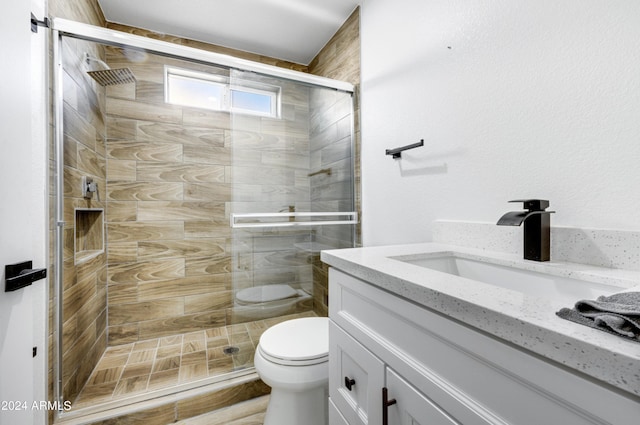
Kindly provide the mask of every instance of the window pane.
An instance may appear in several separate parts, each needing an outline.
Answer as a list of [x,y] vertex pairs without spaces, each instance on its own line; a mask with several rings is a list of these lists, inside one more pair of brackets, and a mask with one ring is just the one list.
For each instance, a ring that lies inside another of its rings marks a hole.
[[223,111],[229,111],[277,118],[279,114],[279,106],[280,87],[260,83],[240,81],[235,85],[231,85],[228,76],[220,75],[180,68],[172,68],[165,66],[165,101],[174,104],[199,108]]
[[272,109],[272,99],[274,95],[264,94],[233,89],[232,88],[231,93],[232,108],[237,109],[256,112],[268,115],[274,115]]
[[168,74],[168,81],[169,86],[168,93],[168,102],[188,106],[210,109],[221,110],[223,104],[224,86],[218,83],[201,79],[192,78],[173,74]]

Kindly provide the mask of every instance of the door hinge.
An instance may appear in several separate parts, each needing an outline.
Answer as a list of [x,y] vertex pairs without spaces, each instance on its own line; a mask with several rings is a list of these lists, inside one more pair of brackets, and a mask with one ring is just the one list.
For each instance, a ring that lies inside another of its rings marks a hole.
[[37,346],[34,346],[32,350],[32,357],[36,357],[37,355]]

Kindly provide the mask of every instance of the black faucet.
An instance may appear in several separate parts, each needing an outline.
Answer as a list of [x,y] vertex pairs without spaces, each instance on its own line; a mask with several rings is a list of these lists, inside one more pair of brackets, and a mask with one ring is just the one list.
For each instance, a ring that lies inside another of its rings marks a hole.
[[524,258],[529,260],[540,261],[550,261],[550,214],[556,211],[545,211],[549,206],[549,200],[530,199],[528,200],[513,200],[508,202],[520,202],[524,203],[524,208],[528,211],[514,211],[504,214],[496,224],[499,225],[520,226],[524,221]]

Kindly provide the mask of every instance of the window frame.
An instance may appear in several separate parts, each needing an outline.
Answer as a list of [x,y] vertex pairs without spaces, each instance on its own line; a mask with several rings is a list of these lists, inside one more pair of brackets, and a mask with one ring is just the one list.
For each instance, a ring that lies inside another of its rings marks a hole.
[[[264,83],[244,80],[235,80],[233,85],[228,77],[205,72],[165,65],[164,70],[164,97],[165,103],[188,107],[218,111],[244,114],[272,118],[281,118],[281,87]],[[170,78],[172,75],[180,78],[197,80],[221,87],[223,93],[219,108],[215,106],[208,107],[190,104],[186,102],[180,102],[170,101],[171,93],[171,89]],[[268,97],[271,111],[262,111],[238,107],[233,105],[233,91]]]

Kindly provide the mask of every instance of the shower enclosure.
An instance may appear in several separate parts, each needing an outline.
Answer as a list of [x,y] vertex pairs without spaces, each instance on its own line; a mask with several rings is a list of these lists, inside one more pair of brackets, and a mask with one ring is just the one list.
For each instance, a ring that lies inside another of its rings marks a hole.
[[354,246],[356,215],[354,203],[353,87],[349,84],[128,34],[58,19],[54,20],[54,97],[55,135],[52,150],[52,223],[55,281],[52,302],[54,360],[50,371],[55,400],[72,400],[76,409],[103,404],[112,406],[209,384],[253,371],[253,354],[260,334],[271,324],[293,317],[326,313],[327,298],[326,277],[319,261],[319,250]]

